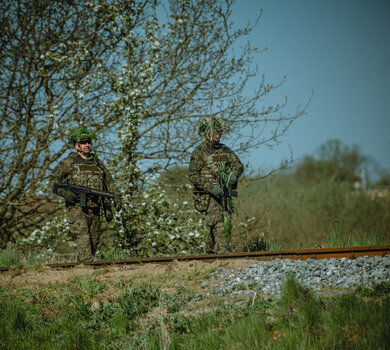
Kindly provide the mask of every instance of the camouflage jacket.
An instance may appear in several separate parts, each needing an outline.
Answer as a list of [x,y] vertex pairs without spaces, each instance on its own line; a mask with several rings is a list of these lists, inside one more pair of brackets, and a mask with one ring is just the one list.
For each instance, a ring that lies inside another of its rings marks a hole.
[[242,174],[244,167],[237,155],[228,147],[221,143],[213,143],[205,141],[197,147],[192,153],[188,169],[190,182],[194,185],[194,191],[209,193],[213,185],[219,186],[219,165],[221,162],[225,162],[227,172],[235,171],[238,177]]
[[[91,154],[89,158],[84,159],[76,152],[72,152],[58,164],[58,166],[50,173],[50,185],[52,189],[55,182],[66,183],[83,186],[99,190],[108,191],[114,193],[118,191],[110,173],[103,163],[95,154]],[[97,198],[93,198],[88,200],[87,205],[93,207],[101,205]]]

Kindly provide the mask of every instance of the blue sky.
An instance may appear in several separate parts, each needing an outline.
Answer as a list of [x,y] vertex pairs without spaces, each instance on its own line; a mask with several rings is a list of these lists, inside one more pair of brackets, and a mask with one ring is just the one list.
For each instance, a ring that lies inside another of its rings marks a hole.
[[261,48],[268,47],[267,51],[257,56],[257,64],[269,83],[277,82],[286,74],[287,80],[283,87],[277,90],[266,103],[287,96],[289,100],[287,112],[293,112],[298,104],[304,105],[310,96],[312,88],[314,92],[312,101],[307,111],[307,115],[296,121],[286,135],[281,139],[282,144],[270,150],[265,147],[254,150],[248,159],[254,169],[268,169],[276,166],[283,160],[288,158],[292,148],[294,159],[299,160],[305,155],[312,154],[319,145],[330,139],[338,139],[347,145],[358,144],[363,154],[370,156],[377,160],[382,168],[390,168],[390,0],[238,0],[233,10],[233,20],[238,26],[254,19],[257,10],[263,9],[263,16],[258,26],[248,38],[252,45]]

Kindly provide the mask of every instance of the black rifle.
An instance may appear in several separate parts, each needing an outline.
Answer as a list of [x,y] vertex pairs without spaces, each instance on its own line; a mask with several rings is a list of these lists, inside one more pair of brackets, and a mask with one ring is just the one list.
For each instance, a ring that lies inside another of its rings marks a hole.
[[225,182],[222,172],[220,172],[219,177],[220,188],[221,188],[223,192],[222,199],[222,203],[223,211],[228,211],[228,204],[227,206],[228,198],[231,197],[236,197],[238,196],[238,192],[234,190],[229,189]]
[[100,197],[113,199],[116,198],[121,198],[121,196],[120,195],[116,195],[110,192],[102,191],[82,186],[63,183],[59,183],[55,182],[53,188],[53,192],[56,193],[59,188],[61,188],[72,191],[73,192],[80,195],[80,206],[85,207],[87,203],[87,197],[90,196],[98,196]]
[[220,187],[221,188],[223,192],[221,200],[222,200],[223,216],[224,230],[226,238],[228,245],[231,245],[231,222],[229,214],[229,211],[233,208],[229,208],[228,202],[229,198],[233,197],[237,197],[238,195],[237,191],[233,190],[230,189],[226,184],[227,180],[226,179],[226,172],[220,171],[219,175],[219,179]]

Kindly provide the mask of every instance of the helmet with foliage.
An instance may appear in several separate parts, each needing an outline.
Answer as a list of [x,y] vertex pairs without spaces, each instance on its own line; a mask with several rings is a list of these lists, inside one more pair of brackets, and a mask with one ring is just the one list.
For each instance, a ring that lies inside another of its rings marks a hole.
[[199,127],[198,131],[199,135],[206,135],[221,134],[226,131],[229,131],[230,129],[221,118],[213,116],[211,117],[207,117],[202,120],[199,126]]
[[68,139],[69,143],[72,144],[78,143],[83,140],[96,140],[97,138],[96,134],[89,129],[86,128],[82,126],[80,126],[75,129],[69,134]]

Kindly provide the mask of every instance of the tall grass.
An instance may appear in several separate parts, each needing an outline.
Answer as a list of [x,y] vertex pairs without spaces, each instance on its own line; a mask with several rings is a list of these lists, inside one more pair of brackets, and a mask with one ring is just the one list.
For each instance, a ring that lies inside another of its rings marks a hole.
[[236,231],[236,240],[239,250],[245,248],[242,242],[255,242],[262,232],[269,241],[276,242],[285,249],[292,248],[325,247],[332,240],[336,240],[335,233],[339,235],[340,244],[347,245],[368,245],[379,242],[389,245],[390,239],[390,196],[374,197],[365,192],[353,190],[349,183],[335,182],[303,184],[295,181],[293,177],[281,175],[271,179],[244,179],[239,185],[240,193],[236,205],[238,211],[235,224],[246,221],[252,217],[251,224],[240,231]]
[[11,266],[18,266],[22,265],[23,258],[20,254],[8,250],[7,252],[6,250],[0,252],[0,266],[8,267]]
[[11,297],[4,289],[0,289],[0,349],[100,349],[104,348],[113,349],[129,348],[129,334],[134,333],[138,326],[137,320],[159,304],[160,292],[149,284],[137,284],[120,288],[119,296],[106,305],[99,304],[93,307],[92,298],[106,289],[93,278],[77,277],[63,294],[59,295],[51,288],[37,291],[29,289],[25,290],[21,295]]
[[326,242],[326,247],[344,247],[363,246],[367,246],[384,245],[389,244],[389,236],[378,233],[372,232],[374,233],[349,232],[343,233],[342,229],[336,224],[331,227]]
[[387,349],[390,345],[390,315],[388,311],[390,306],[390,282],[383,283],[370,289],[363,287],[349,294],[321,299],[299,284],[292,275],[287,275],[282,290],[282,298],[268,301],[257,297],[238,303],[225,298],[220,300],[210,297],[209,308],[202,312],[194,312],[191,290],[184,288],[177,289],[177,294],[166,294],[160,286],[166,286],[166,280],[162,285],[148,282],[122,281],[118,283],[119,293],[114,294],[104,303],[95,303],[113,287],[92,277],[77,277],[66,284],[55,284],[48,287],[26,286],[17,290],[11,286],[0,286],[0,349],[288,349]]
[[[276,176],[265,178],[256,177],[240,179],[238,190],[238,197],[235,201],[236,212],[233,218],[233,243],[237,251],[260,250],[272,250],[316,247],[335,246],[335,234],[339,235],[339,244],[344,245],[390,244],[390,192],[374,193],[355,190],[350,183],[331,180],[319,183],[298,181],[294,174],[280,174]],[[162,186],[166,186],[167,194],[174,200],[181,199],[192,203],[192,193],[190,188],[185,186],[188,181],[186,175],[186,169],[176,169],[171,173],[167,173],[162,182]]]

